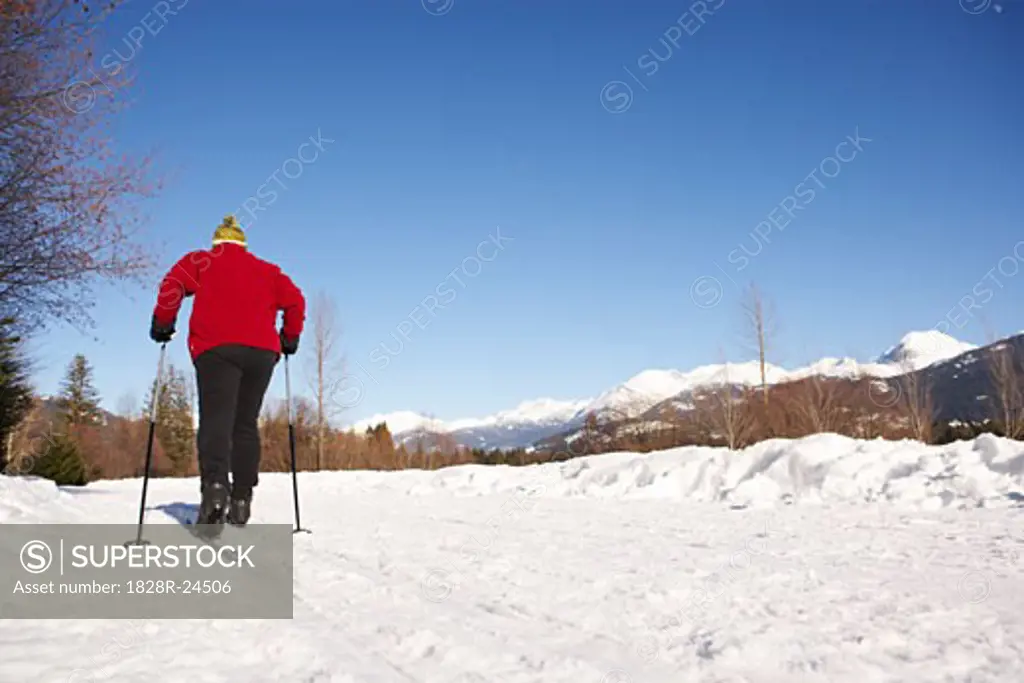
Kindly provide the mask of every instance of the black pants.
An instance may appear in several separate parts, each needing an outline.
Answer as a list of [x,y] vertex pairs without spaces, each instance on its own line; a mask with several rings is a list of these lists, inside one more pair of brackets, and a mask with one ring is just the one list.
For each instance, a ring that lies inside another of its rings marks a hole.
[[[264,397],[280,355],[272,351],[237,345],[225,345],[204,352],[194,362],[197,378],[200,421],[197,438],[200,475],[203,486],[216,482],[232,488],[232,496],[247,497],[257,484],[261,451],[258,423]],[[229,471],[234,482],[228,482]]]

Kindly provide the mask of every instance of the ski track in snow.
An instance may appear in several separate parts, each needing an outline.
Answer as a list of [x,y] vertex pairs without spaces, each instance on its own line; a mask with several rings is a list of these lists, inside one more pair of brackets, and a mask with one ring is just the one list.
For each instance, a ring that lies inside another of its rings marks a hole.
[[[1021,491],[1024,445],[986,437],[952,446],[928,448],[907,442],[862,442],[827,435],[790,442],[769,442],[740,453],[687,448],[647,455],[612,454],[529,468],[461,467],[434,472],[299,474],[303,525],[314,533],[294,536],[294,620],[0,620],[0,683],[188,682],[406,683],[675,683],[869,683],[922,682],[1018,683],[1024,679],[1024,514],[1011,495]],[[48,482],[0,477],[0,522],[133,523],[137,513],[140,481],[98,481],[82,491],[60,490]],[[264,473],[254,501],[253,523],[292,523],[291,476]],[[150,481],[148,507],[198,502],[196,481],[161,479]],[[176,524],[170,514],[150,509],[146,522]]]

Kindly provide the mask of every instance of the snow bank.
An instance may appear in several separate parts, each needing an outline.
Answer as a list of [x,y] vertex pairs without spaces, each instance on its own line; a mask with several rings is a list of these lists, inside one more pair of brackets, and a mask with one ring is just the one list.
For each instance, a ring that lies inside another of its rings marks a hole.
[[[860,440],[826,432],[796,440],[772,439],[739,451],[706,447],[684,447],[644,454],[623,452],[581,457],[564,462],[521,467],[505,466],[459,465],[436,471],[408,470],[393,472],[341,471],[299,474],[302,491],[325,490],[341,495],[373,492],[410,496],[449,495],[462,497],[522,493],[535,497],[668,500],[742,507],[769,507],[782,504],[863,503],[881,501],[921,510],[976,507],[1024,506],[1024,443],[988,435],[943,446],[927,446],[915,441]],[[102,481],[81,489],[58,489],[46,480],[0,477],[0,521],[38,520],[41,511],[51,511],[56,519],[80,504],[79,498],[91,490],[137,492],[139,480]],[[291,477],[286,472],[260,475],[271,486],[276,478]]]
[[[705,447],[685,447],[643,454],[620,452],[578,458],[566,462],[522,467],[459,466],[417,475],[408,482],[411,495],[443,491],[459,495],[483,495],[520,489],[542,496],[686,500],[749,507],[773,506],[781,503],[866,502],[881,500],[920,509],[956,507],[995,507],[1017,505],[1024,501],[1024,443],[988,435],[943,446],[927,446],[915,441],[860,440],[826,432],[796,440],[769,440],[739,451]],[[366,483],[391,488],[406,474],[388,474]]]
[[69,508],[76,507],[76,500],[72,495],[54,485],[52,481],[36,477],[15,477],[0,475],[0,523],[44,523],[61,521]]

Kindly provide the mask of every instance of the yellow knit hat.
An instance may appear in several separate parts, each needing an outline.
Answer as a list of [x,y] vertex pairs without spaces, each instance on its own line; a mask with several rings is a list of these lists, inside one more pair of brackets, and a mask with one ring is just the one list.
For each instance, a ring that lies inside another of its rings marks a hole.
[[227,215],[215,231],[212,244],[217,245],[221,243],[235,243],[247,248],[246,237],[241,227],[233,215]]

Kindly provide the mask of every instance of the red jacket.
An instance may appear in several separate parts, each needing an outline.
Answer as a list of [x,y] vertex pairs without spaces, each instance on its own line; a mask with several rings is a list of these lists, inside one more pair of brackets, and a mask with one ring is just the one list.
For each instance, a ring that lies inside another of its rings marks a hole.
[[282,332],[289,338],[298,338],[303,330],[305,315],[305,299],[294,283],[278,266],[258,258],[239,245],[222,243],[209,250],[199,250],[188,253],[173,266],[162,281],[154,314],[155,319],[162,325],[168,326],[175,322],[184,297],[195,296],[189,331],[188,346],[193,360],[209,349],[220,345],[237,344],[281,352],[281,343],[277,326],[278,311],[284,311]]

